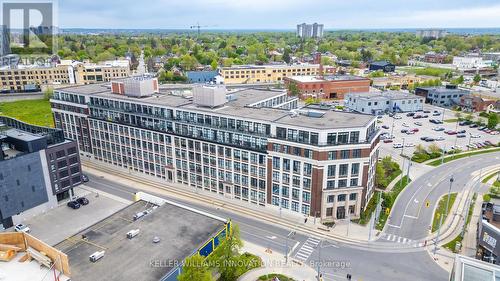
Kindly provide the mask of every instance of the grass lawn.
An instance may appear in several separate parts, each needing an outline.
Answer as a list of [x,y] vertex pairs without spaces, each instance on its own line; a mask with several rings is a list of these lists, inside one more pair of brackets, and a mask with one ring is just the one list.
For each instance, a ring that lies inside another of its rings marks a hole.
[[386,212],[386,208],[392,208],[392,204],[396,201],[396,199],[400,193],[411,181],[407,176],[404,176],[402,180],[402,185],[398,182],[389,193],[392,198],[392,201],[391,206],[383,206],[380,212],[379,220],[378,221],[376,225],[376,229],[381,231],[384,227],[389,215],[387,211]]
[[447,194],[441,197],[440,201],[439,202],[434,214],[432,228],[432,232],[434,232],[438,230],[440,219],[441,221],[441,216],[443,216],[442,220],[444,224],[449,212],[453,205],[457,196],[457,193],[451,193],[450,198],[449,207],[448,205],[448,210],[444,210],[446,209],[447,200],[448,196]]
[[269,274],[261,276],[257,279],[260,281],[273,281],[276,276],[280,281],[295,281],[295,279],[291,278],[281,274],[276,274],[272,273],[274,274]]
[[[495,148],[497,149],[485,150],[480,150],[472,152],[455,155],[449,156],[444,158],[444,164],[453,160],[462,158],[479,154],[482,154],[487,153],[500,151],[500,148]],[[441,159],[440,159],[427,163],[427,165],[434,166],[439,166],[441,163]]]
[[443,122],[450,123],[455,123],[459,120],[457,119],[446,119],[444,120],[443,121]]
[[30,124],[49,127],[54,127],[52,114],[49,100],[43,99],[38,100],[24,100],[12,102],[8,102],[0,103],[0,115],[11,117]]
[[[456,243],[460,242],[461,243],[463,239],[464,238],[460,235],[459,234],[456,238],[444,245],[443,246],[449,250],[455,253],[456,253]],[[466,230],[470,222],[474,209],[475,202],[477,198],[477,193],[475,193],[469,207],[469,209],[466,221]]]
[[440,68],[432,67],[398,67],[398,70],[402,70],[410,74],[425,75],[434,76],[438,77],[443,75],[449,72],[453,72],[453,70],[449,69]]

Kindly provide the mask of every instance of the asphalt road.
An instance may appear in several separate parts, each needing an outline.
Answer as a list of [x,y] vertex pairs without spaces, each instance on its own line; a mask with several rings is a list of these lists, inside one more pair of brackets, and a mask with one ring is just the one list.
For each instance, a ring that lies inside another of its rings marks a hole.
[[[339,244],[334,241],[327,241],[321,242],[306,252],[303,248],[307,240],[319,240],[318,238],[307,236],[297,233],[289,241],[290,256],[296,258],[300,256],[305,258],[304,262],[316,268],[320,260],[321,271],[325,281],[336,280],[346,280],[347,272],[353,276],[352,280],[375,281],[425,280],[444,281],[448,279],[448,273],[438,266],[431,258],[425,250],[414,251],[406,253],[397,253],[379,252],[352,247],[344,244]],[[290,230],[279,227],[217,208],[209,207],[191,202],[184,201],[156,194],[169,200],[174,201],[224,217],[230,218],[239,225],[242,239],[261,246],[268,247],[281,253],[285,251],[286,243],[286,237]],[[90,181],[85,185],[126,199],[132,199],[133,195],[137,190],[131,186],[127,186],[88,174]],[[321,260],[319,256],[321,247]]]
[[[469,184],[472,177],[477,174],[480,169],[500,163],[500,152],[473,156],[465,159],[450,162],[439,166],[429,171],[412,182],[401,192],[392,210],[384,233],[394,236],[384,236],[389,238],[397,237],[398,241],[406,239],[417,240],[425,239],[430,233],[429,228],[432,222],[434,210],[439,201],[442,196],[447,194],[450,187],[450,178],[453,176],[452,192],[462,192],[468,183]],[[429,202],[429,207],[425,207],[427,202]]]

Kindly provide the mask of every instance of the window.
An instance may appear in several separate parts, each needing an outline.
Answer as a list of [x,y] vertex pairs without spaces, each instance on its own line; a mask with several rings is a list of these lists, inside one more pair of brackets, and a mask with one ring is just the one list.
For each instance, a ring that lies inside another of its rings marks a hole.
[[295,200],[299,200],[300,193],[299,189],[292,188],[292,199]]
[[328,195],[327,198],[327,203],[333,203],[334,201],[335,196],[333,195]]
[[358,143],[359,141],[359,132],[357,131],[353,132],[351,132],[350,135],[350,143]]
[[289,189],[290,188],[283,186],[281,190],[282,192],[282,196],[285,197],[289,197]]
[[279,195],[279,191],[280,189],[279,184],[273,183],[272,188],[272,193],[275,195]]
[[351,187],[355,187],[358,186],[358,178],[354,178],[350,180],[350,185]]
[[360,164],[358,163],[353,163],[351,166],[351,176],[357,175],[359,174],[359,170]]
[[340,158],[343,159],[348,159],[349,157],[350,151],[348,150],[341,150],[340,153]]
[[335,187],[335,181],[333,180],[328,180],[327,183],[327,189],[334,189]]
[[334,145],[332,144],[336,144],[336,140],[337,134],[335,133],[328,133],[327,136],[327,144]]
[[303,174],[306,176],[310,176],[312,172],[312,165],[309,163],[304,163],[303,170]]
[[352,152],[352,158],[360,158],[361,156],[361,149],[354,149]]
[[340,165],[339,166],[339,176],[342,177],[346,177],[348,173],[348,164],[342,164]]
[[326,216],[332,216],[333,214],[333,208],[331,207],[327,208],[326,209]]
[[346,194],[341,194],[337,196],[337,200],[338,202],[342,202],[346,201]]
[[348,142],[348,134],[350,133],[346,132],[343,132],[338,134],[338,141],[337,139],[338,144],[347,144]]
[[292,201],[291,206],[292,211],[298,212],[299,210],[299,203],[295,201]]
[[304,149],[304,157],[308,158],[312,158],[313,156],[313,154],[311,150],[309,149]]
[[335,160],[337,155],[337,151],[329,151],[328,154],[328,160]]
[[304,205],[303,203],[302,208],[302,214],[309,215],[310,213],[310,206],[308,205]]
[[336,169],[336,165],[329,165],[327,169],[327,177],[335,177]]
[[301,163],[298,161],[293,161],[293,172],[296,173],[300,173]]
[[311,179],[307,178],[303,178],[303,188],[307,190],[310,190],[311,186]]
[[280,158],[278,157],[273,157],[273,169],[280,169]]
[[351,193],[349,196],[349,200],[351,201],[355,201],[357,198],[357,193]]
[[343,188],[347,187],[347,180],[345,179],[341,180],[339,180],[338,183],[338,188]]

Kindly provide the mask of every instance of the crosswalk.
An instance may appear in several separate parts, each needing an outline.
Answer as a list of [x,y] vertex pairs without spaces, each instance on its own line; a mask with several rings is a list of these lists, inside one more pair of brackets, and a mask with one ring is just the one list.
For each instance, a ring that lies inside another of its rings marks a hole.
[[424,246],[424,244],[423,242],[415,241],[411,239],[407,238],[392,234],[383,233],[380,238],[380,239],[395,243],[411,245],[411,246],[415,247],[415,248]]
[[298,261],[306,262],[315,249],[315,248],[320,242],[320,240],[312,237],[309,237],[304,243],[295,255],[295,259],[300,260]]

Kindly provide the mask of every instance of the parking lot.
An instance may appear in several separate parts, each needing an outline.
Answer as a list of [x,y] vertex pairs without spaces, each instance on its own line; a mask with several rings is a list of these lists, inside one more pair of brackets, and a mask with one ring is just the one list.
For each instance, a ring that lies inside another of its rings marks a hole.
[[[463,151],[471,150],[467,146],[468,144],[483,143],[487,141],[497,144],[500,140],[500,135],[492,135],[466,125],[461,127],[457,122],[450,123],[444,122],[441,124],[436,124],[429,122],[430,119],[445,120],[452,119],[456,119],[455,112],[448,110],[444,110],[444,119],[443,116],[443,109],[435,106],[425,105],[423,110],[431,113],[417,113],[421,115],[428,115],[428,117],[416,119],[412,117],[407,116],[407,113],[399,113],[396,115],[402,118],[396,119],[387,115],[383,115],[379,120],[378,126],[380,127],[382,132],[388,135],[392,132],[394,137],[390,143],[381,142],[381,157],[390,155],[397,159],[401,151],[406,155],[411,156],[415,150],[415,146],[422,144],[425,148],[434,143],[443,149],[450,150],[454,145]],[[451,135],[444,133],[450,131],[460,131],[465,130],[464,137],[457,137],[457,134]],[[402,133],[401,130],[411,130],[413,129],[419,129],[413,134]],[[435,140],[428,142],[420,139],[423,137],[429,137]],[[436,131],[432,129],[438,127],[442,127],[441,131]],[[440,116],[433,116],[434,111],[438,112]],[[401,148],[403,141],[405,146]]]

